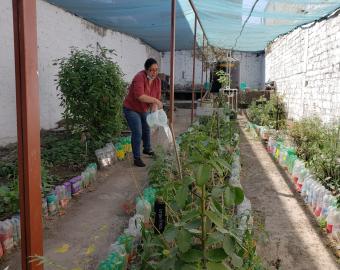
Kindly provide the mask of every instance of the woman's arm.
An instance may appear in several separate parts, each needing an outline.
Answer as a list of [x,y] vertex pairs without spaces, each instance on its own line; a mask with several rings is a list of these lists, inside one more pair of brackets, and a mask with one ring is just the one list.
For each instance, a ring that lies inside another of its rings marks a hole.
[[163,105],[161,101],[156,98],[143,94],[144,95],[139,96],[137,99],[142,102],[147,103],[153,104],[157,104],[157,105],[159,109],[162,108]]

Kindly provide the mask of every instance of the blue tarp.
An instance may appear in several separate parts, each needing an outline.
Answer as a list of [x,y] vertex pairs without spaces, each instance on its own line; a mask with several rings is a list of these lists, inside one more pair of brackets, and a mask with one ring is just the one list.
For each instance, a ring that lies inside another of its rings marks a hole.
[[[256,51],[263,50],[268,43],[279,35],[287,32],[303,24],[319,19],[340,7],[340,0],[319,1],[315,0],[290,0],[286,1],[272,0],[193,0],[206,33],[210,44],[217,47],[246,51]],[[49,0],[47,1],[98,25],[139,38],[159,51],[168,51],[170,42],[171,0]],[[191,49],[193,42],[194,14],[188,0],[177,0],[176,33],[176,49]],[[198,43],[202,45],[202,31],[198,28]],[[248,21],[247,19],[253,7],[253,11]],[[245,24],[241,35],[241,28]]]

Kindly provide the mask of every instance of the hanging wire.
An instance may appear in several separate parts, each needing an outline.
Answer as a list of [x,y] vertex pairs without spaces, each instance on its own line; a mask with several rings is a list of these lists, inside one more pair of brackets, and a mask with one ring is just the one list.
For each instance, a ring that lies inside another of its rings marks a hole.
[[241,30],[239,34],[235,40],[235,43],[231,50],[234,50],[235,46],[236,47],[238,40],[240,37],[243,31],[246,24],[250,18],[254,9],[256,5],[259,1],[260,0],[256,0],[253,5],[249,14],[247,18],[243,24]]

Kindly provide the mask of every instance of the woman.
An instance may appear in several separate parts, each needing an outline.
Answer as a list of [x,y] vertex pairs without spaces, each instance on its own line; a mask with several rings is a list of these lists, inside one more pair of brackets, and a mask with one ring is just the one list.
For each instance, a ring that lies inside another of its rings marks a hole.
[[128,94],[124,101],[124,106],[123,110],[129,126],[132,132],[131,140],[134,159],[134,165],[140,167],[144,167],[145,165],[141,159],[141,155],[140,151],[141,141],[143,141],[143,153],[151,156],[155,155],[151,148],[150,135],[150,129],[146,121],[146,118],[150,110],[154,111],[162,108],[163,104],[160,100],[161,94],[161,80],[157,77],[158,73],[158,65],[156,59],[150,58],[145,61],[144,70],[136,74],[131,83]]

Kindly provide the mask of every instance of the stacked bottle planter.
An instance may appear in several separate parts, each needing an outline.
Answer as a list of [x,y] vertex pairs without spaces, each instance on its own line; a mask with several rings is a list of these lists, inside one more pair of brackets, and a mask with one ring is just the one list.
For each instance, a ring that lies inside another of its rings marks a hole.
[[297,191],[298,191],[303,198],[306,204],[310,206],[315,217],[322,223],[327,223],[326,227],[327,231],[337,243],[337,248],[340,249],[340,210],[337,206],[337,199],[319,182],[310,170],[306,167],[304,162],[297,157],[294,147],[287,145],[283,139],[280,139],[276,131],[250,123],[248,123],[248,128],[254,136],[256,133],[262,140],[267,141],[267,152],[271,154],[278,163],[289,173]]
[[[80,175],[76,176],[60,185],[56,186],[46,197],[42,198],[42,207],[43,217],[46,218],[57,215],[64,212],[68,205],[71,199],[84,191],[96,180],[97,168],[97,163],[90,163],[87,167]],[[10,218],[0,222],[0,258],[6,253],[8,253],[15,247],[20,245],[21,234],[20,229],[20,214],[15,214]],[[108,167],[116,162],[116,160],[123,160],[126,158],[127,154],[131,152],[131,137],[122,137],[115,145],[108,143],[104,148],[96,150],[96,154],[100,168]]]

